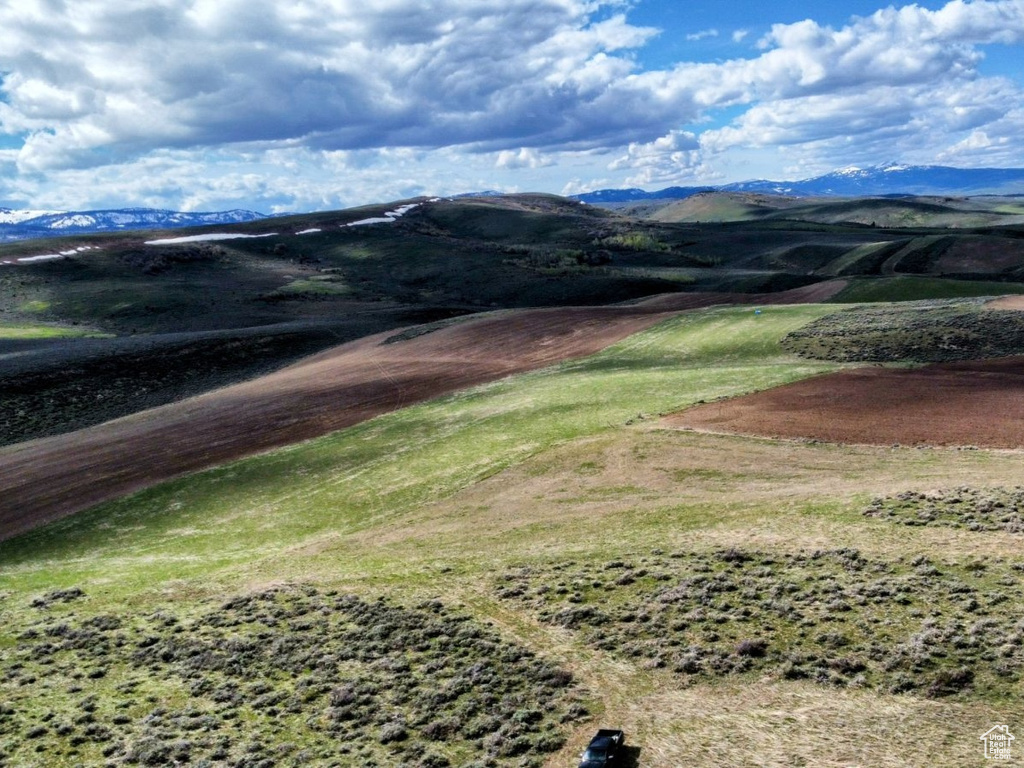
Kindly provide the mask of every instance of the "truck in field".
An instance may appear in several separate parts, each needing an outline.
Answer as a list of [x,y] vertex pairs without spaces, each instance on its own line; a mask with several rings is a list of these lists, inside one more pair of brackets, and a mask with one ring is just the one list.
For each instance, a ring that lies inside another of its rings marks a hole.
[[579,768],[609,768],[620,764],[620,757],[624,740],[624,734],[622,730],[600,729],[592,739],[582,757]]

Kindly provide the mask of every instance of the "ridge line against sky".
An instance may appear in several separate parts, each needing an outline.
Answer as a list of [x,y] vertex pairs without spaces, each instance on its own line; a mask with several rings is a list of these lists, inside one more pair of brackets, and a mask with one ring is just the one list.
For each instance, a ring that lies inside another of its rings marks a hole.
[[838,0],[827,5],[791,0],[681,3],[676,0],[380,0],[372,4],[341,0],[0,0],[0,207],[78,210],[138,206],[183,210],[242,208],[272,212],[341,208],[366,202],[484,189],[578,193],[600,188],[716,184],[753,178],[804,179],[847,165],[871,166],[889,161],[969,167],[1024,167],[1024,0],[959,0],[889,5],[867,0]]

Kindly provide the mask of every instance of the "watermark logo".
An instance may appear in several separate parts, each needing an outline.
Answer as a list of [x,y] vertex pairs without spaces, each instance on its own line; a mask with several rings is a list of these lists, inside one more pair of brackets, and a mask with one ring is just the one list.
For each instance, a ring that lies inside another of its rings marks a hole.
[[985,758],[992,760],[1011,760],[1011,745],[1015,738],[1010,732],[1009,727],[1005,725],[996,725],[979,738],[985,742]]

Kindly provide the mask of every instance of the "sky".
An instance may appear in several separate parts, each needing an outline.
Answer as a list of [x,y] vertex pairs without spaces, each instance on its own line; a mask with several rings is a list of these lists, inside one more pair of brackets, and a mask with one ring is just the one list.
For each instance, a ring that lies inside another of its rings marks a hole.
[[0,207],[60,210],[138,206],[198,211],[244,208],[269,213],[327,210],[371,203],[482,190],[576,193],[605,188],[716,184],[758,178],[800,180],[841,168],[891,162],[976,167],[1024,167],[1024,0],[959,0],[887,5],[877,1],[705,0],[256,0],[0,0]]

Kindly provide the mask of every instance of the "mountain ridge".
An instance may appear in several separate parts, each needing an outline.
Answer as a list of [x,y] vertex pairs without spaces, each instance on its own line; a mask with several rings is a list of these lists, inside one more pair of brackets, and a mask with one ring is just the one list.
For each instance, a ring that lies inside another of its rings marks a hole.
[[0,242],[9,242],[26,239],[122,231],[137,229],[170,229],[214,225],[245,223],[270,218],[265,214],[242,209],[213,212],[183,212],[170,210],[135,207],[78,211],[23,210],[0,207]]
[[778,181],[758,179],[721,185],[706,185],[687,187],[675,186],[649,192],[638,188],[598,190],[570,196],[577,200],[596,205],[668,199],[681,199],[705,192],[755,192],[800,196],[927,195],[995,195],[1024,194],[1024,168],[980,168],[966,169],[932,165],[916,166],[889,163],[884,165],[862,168],[853,166],[836,170],[824,175],[796,181]]

